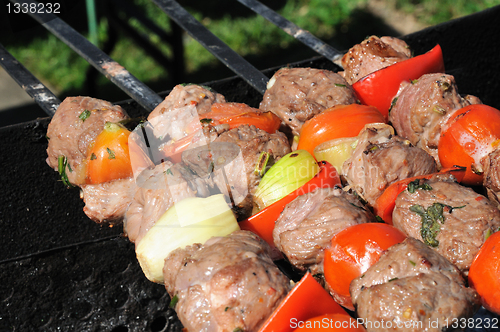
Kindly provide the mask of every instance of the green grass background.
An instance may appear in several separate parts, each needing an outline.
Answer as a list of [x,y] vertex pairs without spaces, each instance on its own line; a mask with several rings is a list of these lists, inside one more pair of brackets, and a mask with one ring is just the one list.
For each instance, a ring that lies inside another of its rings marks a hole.
[[[255,15],[235,1],[210,1],[184,0],[178,2],[185,7],[212,32],[258,68],[263,69],[307,58],[315,54],[263,18]],[[371,34],[393,34],[397,33],[366,9],[367,0],[293,0],[285,1],[275,0],[264,2],[298,25],[338,48],[345,49]],[[85,82],[89,64],[51,33],[46,33],[42,27],[35,28],[9,34],[0,41],[26,67],[61,96],[86,94]],[[476,12],[489,7],[500,4],[500,0],[381,0],[387,7],[412,15],[423,25],[433,25]],[[185,82],[173,82],[168,72],[131,39],[120,33],[118,42],[110,55],[139,79],[157,91],[169,90],[176,84]],[[200,83],[234,75],[221,65],[219,61],[194,40],[184,36],[186,82]],[[138,9],[166,31],[170,31],[169,18],[149,0],[132,0]],[[113,101],[126,98],[104,78],[97,79],[97,97]],[[130,18],[129,23],[142,33],[167,56],[171,55],[171,48],[136,20]],[[105,15],[98,15],[98,44],[102,47],[106,42],[110,25]],[[86,13],[80,9],[80,14],[75,23],[80,31],[86,35]],[[102,9],[98,6],[97,13],[102,14]]]

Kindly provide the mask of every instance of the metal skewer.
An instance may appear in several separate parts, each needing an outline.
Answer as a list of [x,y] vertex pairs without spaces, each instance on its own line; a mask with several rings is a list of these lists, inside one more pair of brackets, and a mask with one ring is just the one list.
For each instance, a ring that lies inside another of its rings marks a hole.
[[60,100],[19,62],[6,50],[2,44],[0,44],[0,64],[6,71],[35,101],[44,111],[48,116],[52,117],[60,103]]
[[275,11],[256,0],[236,0],[255,12],[261,15],[269,21],[277,26],[290,35],[303,43],[324,57],[339,65],[339,61],[344,54],[326,43],[313,35],[308,31],[302,29],[282,16],[275,12]]
[[174,0],[153,0],[166,14],[215,56],[229,68],[262,94],[266,91],[269,78],[266,76],[234,51],[217,37],[214,35],[199,22],[188,12]]
[[[149,111],[153,110],[162,100],[157,94],[120,65],[112,59],[66,23],[53,14],[49,13],[41,13],[35,12],[28,14],[32,17],[69,46],[82,57],[132,98]],[[9,0],[14,3],[38,6],[37,1],[27,0]]]

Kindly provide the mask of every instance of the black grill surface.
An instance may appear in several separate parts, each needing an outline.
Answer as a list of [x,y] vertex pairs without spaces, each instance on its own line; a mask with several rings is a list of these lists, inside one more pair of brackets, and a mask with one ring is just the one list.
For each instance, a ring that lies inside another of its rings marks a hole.
[[[96,225],[84,215],[78,189],[66,189],[59,180],[57,172],[50,169],[45,162],[47,141],[45,135],[49,119],[38,120],[0,129],[1,172],[0,211],[0,331],[182,331],[173,309],[169,309],[169,299],[163,286],[149,282],[143,275],[135,257],[134,246],[122,237],[122,227],[107,228]],[[443,49],[447,72],[455,75],[460,93],[477,95],[487,104],[500,108],[500,66],[498,62],[500,30],[497,20],[500,15],[500,6],[489,10],[412,34],[404,37],[418,55],[440,43]],[[238,77],[206,83],[231,101],[243,102],[257,107],[262,97]],[[319,57],[291,65],[338,70],[332,63]],[[145,115],[145,111],[132,100],[119,103],[133,116]],[[264,72],[270,77],[277,67]],[[483,309],[478,315],[491,315]]]

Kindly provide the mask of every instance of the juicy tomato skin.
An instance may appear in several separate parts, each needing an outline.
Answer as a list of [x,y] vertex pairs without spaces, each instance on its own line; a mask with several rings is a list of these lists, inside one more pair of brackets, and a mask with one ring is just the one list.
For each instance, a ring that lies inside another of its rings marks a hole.
[[129,152],[128,141],[130,133],[126,128],[114,123],[107,123],[102,131],[96,138],[89,150],[87,157],[86,182],[89,184],[97,184],[107,182],[113,180],[126,178],[132,176],[132,169]]
[[363,325],[350,316],[346,314],[340,314],[337,313],[333,314],[326,314],[319,316],[314,317],[309,319],[305,321],[291,321],[292,325],[298,326],[293,332],[307,332],[330,331],[334,330],[341,331],[358,332],[362,332],[366,331]]
[[392,214],[395,207],[395,201],[400,193],[407,189],[409,183],[417,179],[429,179],[438,174],[453,174],[459,183],[461,182],[465,175],[466,169],[465,167],[454,166],[449,168],[443,168],[437,173],[422,175],[404,179],[391,184],[390,186],[386,188],[382,194],[378,197],[374,206],[374,212],[376,215],[381,217],[384,222],[390,225],[393,225],[392,218]]
[[500,314],[500,232],[496,232],[487,239],[476,256],[470,268],[468,276],[469,285],[477,291],[481,298],[482,305],[487,309],[497,314]]
[[228,123],[231,129],[232,129],[244,124],[254,125],[254,126],[271,134],[276,132],[280,128],[281,120],[276,115],[270,112],[262,112],[243,103],[214,103],[211,107],[211,112],[205,114],[201,117],[208,118],[212,118],[220,123]]
[[393,99],[399,89],[401,82],[417,79],[425,74],[432,73],[444,73],[445,69],[441,47],[437,44],[433,49],[426,53],[394,64],[374,72],[361,79],[352,86],[362,104],[375,106],[381,112],[385,118],[388,118],[389,110]]
[[328,109],[317,115],[311,119],[305,122],[301,129],[299,141],[297,149],[304,149],[314,155],[314,148],[321,143],[334,139],[348,137],[356,137],[366,124],[373,123],[385,123],[386,121],[384,117],[375,107],[355,104],[349,105],[338,105]]
[[370,266],[377,262],[383,252],[393,245],[401,242],[407,237],[401,231],[390,225],[382,223],[367,223],[351,226],[336,234],[331,241],[331,247],[325,251],[324,264],[324,273],[325,279],[336,301],[343,306],[351,310],[354,310],[349,291],[349,287],[352,280],[363,274]]
[[476,169],[480,169],[480,160],[492,151],[495,145],[498,144],[500,137],[500,111],[490,106],[479,104],[473,104],[465,107],[455,112],[448,121],[441,135],[438,147],[438,156],[443,167],[449,167],[456,165],[467,167],[466,173],[462,181],[463,184],[470,185],[482,185],[483,175],[472,170]]

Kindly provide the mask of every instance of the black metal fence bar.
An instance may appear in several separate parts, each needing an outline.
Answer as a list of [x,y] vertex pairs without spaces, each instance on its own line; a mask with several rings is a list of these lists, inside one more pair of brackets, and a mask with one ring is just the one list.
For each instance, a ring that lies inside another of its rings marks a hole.
[[237,0],[250,9],[266,18],[266,19],[280,28],[284,31],[326,58],[334,62],[340,59],[343,55],[343,53],[337,50],[323,41],[316,37],[306,30],[302,29],[263,4],[256,0]]
[[[137,102],[142,106],[148,110],[152,110],[163,100],[157,94],[98,48],[66,23],[53,14],[45,13],[28,13],[32,17],[69,46],[82,57]],[[27,0],[9,0],[14,3],[25,4],[37,4],[37,1]]]
[[153,0],[166,14],[187,32],[196,40],[229,68],[253,87],[264,95],[269,78],[249,63],[218,38],[214,35],[199,22],[187,11],[175,1],[171,0]]
[[48,115],[52,117],[60,103],[60,100],[31,73],[21,64],[6,50],[2,44],[0,44],[0,64],[6,71],[34,100],[43,110]]

